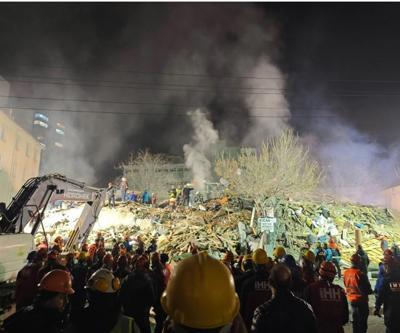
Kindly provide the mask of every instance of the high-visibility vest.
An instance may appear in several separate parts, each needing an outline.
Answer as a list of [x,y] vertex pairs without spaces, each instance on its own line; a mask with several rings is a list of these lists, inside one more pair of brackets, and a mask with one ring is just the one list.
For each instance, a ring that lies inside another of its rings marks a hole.
[[361,276],[362,272],[359,269],[355,268],[350,268],[345,271],[344,276],[344,282],[346,289],[346,295],[349,302],[353,303],[359,302],[366,301],[368,300],[368,296],[363,294],[363,293],[360,288]]
[[118,321],[110,333],[140,333],[140,331],[135,323],[134,318],[125,315],[121,315],[118,320]]

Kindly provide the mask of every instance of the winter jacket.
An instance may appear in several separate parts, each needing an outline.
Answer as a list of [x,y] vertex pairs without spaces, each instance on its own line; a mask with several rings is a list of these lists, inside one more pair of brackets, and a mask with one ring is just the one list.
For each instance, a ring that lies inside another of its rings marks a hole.
[[344,284],[346,288],[346,292],[347,298],[350,303],[368,302],[368,295],[373,293],[370,283],[366,274],[363,273],[360,269],[351,267],[353,268],[346,269],[344,273]]
[[382,287],[385,276],[385,271],[383,263],[379,263],[378,276],[374,289],[374,293],[377,295],[381,287]]
[[17,275],[16,282],[15,296],[17,309],[26,306],[31,305],[37,293],[38,289],[37,285],[38,283],[37,279],[38,273],[41,267],[41,265],[37,263],[29,263],[20,270]]
[[251,332],[256,333],[273,333],[277,332],[282,333],[317,333],[315,316],[310,305],[301,299],[295,296],[289,291],[280,291],[272,299],[257,308],[254,313]]
[[340,333],[344,332],[343,327],[349,320],[348,302],[344,290],[339,286],[324,280],[320,280],[308,286],[305,292],[306,301],[312,306],[316,317],[318,330],[319,333]]
[[122,282],[120,293],[120,297],[124,312],[127,315],[135,318],[135,315],[149,312],[151,306],[154,305],[155,299],[155,292],[152,280],[147,272],[135,270],[128,275]]
[[241,304],[240,309],[241,315],[243,319],[248,330],[251,328],[251,324],[253,315],[256,308],[265,302],[269,300],[272,296],[271,290],[268,285],[268,273],[264,270],[257,270],[254,275],[245,280],[242,286],[240,294],[240,300]]
[[34,333],[61,333],[63,314],[54,309],[45,308],[39,304],[35,304],[30,306],[23,308],[5,320],[4,324],[5,332],[8,333],[21,333],[25,332]]
[[112,293],[102,293],[95,291],[91,291],[89,294],[89,304],[81,313],[77,331],[80,333],[92,332],[101,333],[109,333],[117,323],[121,313],[121,307],[117,295]]
[[388,273],[384,279],[381,287],[379,290],[375,308],[379,310],[382,304],[384,308],[384,317],[385,325],[393,330],[393,332],[400,332],[400,271],[399,270],[392,272]]

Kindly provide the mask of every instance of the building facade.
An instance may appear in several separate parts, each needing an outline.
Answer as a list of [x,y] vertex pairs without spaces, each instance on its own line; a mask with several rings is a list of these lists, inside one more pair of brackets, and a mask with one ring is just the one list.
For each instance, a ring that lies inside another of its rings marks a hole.
[[0,201],[8,203],[12,197],[28,179],[39,175],[41,152],[42,147],[38,141],[29,133],[21,127],[9,117],[7,110],[0,110]]

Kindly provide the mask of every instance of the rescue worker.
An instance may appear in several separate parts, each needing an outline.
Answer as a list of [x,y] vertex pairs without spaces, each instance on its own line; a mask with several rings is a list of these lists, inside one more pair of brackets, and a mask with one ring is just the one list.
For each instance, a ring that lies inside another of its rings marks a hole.
[[306,282],[303,278],[303,274],[301,269],[297,264],[293,256],[291,255],[287,255],[283,258],[282,263],[284,264],[290,269],[291,273],[292,284],[291,285],[291,290],[295,296],[302,298],[304,298],[304,290],[306,286]]
[[353,317],[353,333],[366,333],[368,327],[367,323],[369,312],[368,299],[368,295],[373,293],[370,283],[367,276],[360,268],[362,264],[361,261],[361,257],[356,253],[351,256],[351,268],[345,270],[344,275],[344,283],[346,290],[347,299],[351,306]]
[[16,280],[15,298],[16,304],[16,309],[18,310],[23,307],[31,305],[36,295],[38,290],[37,285],[37,278],[39,269],[42,267],[42,257],[35,251],[33,251],[28,254],[27,261],[29,262],[18,272]]
[[234,288],[233,278],[229,271],[223,263],[218,260],[211,257],[205,252],[201,252],[183,260],[177,265],[165,292],[161,299],[161,303],[168,317],[165,323],[163,332],[167,333],[178,332],[184,333],[195,332],[224,332],[228,333],[232,332],[245,333],[246,330],[239,314],[240,302]]
[[128,183],[126,178],[124,177],[122,177],[120,185],[121,199],[122,202],[125,202],[127,198],[126,197],[127,192],[128,188]]
[[251,332],[256,333],[282,332],[311,333],[317,333],[315,317],[312,309],[310,305],[301,299],[297,297],[290,291],[291,281],[291,271],[285,264],[277,264],[272,269],[269,278],[269,285],[272,291],[272,298],[255,310],[252,323]]
[[121,313],[121,308],[117,293],[120,288],[120,282],[118,278],[114,277],[110,270],[102,268],[96,271],[89,279],[87,283],[88,299],[88,305],[82,312],[78,327],[78,331],[83,333],[88,332],[105,333],[109,333],[117,323]]
[[158,253],[154,252],[151,257],[151,276],[154,284],[155,298],[155,302],[153,308],[155,313],[155,317],[156,325],[154,331],[156,333],[162,333],[163,323],[167,316],[160,303],[160,299],[166,287],[166,283],[163,271],[163,266],[160,261],[160,257]]
[[108,207],[111,208],[115,208],[115,189],[114,185],[110,182],[109,181],[108,186],[106,192],[107,193],[108,203]]
[[119,256],[119,257],[117,261],[117,268],[114,272],[114,275],[120,279],[122,281],[128,274],[129,276],[130,271],[128,268],[128,259],[126,255]]
[[273,252],[274,260],[277,263],[281,262],[281,261],[284,257],[286,255],[286,251],[285,250],[282,246],[279,246],[275,248]]
[[253,260],[251,254],[246,254],[248,255],[245,255],[242,261],[242,274],[238,275],[235,279],[235,289],[238,294],[240,294],[241,288],[244,282],[254,274]]
[[41,333],[44,331],[47,333],[61,333],[64,318],[63,313],[67,303],[67,296],[74,293],[72,287],[70,274],[65,271],[56,269],[49,272],[42,278],[39,284],[37,297],[32,305],[21,309],[5,320],[4,327],[7,333],[20,333],[24,332],[37,333]]
[[56,250],[51,250],[48,254],[46,264],[45,262],[44,266],[39,269],[37,277],[37,282],[38,282],[49,272],[55,269],[66,270],[67,270],[67,268],[61,264],[60,265],[58,253]]
[[312,307],[316,316],[318,332],[321,333],[344,333],[343,325],[344,325],[348,322],[349,318],[348,304],[345,292],[341,287],[333,283],[336,273],[334,263],[325,261],[321,265],[319,272],[320,279],[307,287],[305,293],[305,299]]
[[64,245],[64,241],[62,237],[61,236],[57,236],[54,240],[54,243],[52,247],[52,250],[56,250],[59,253],[61,253],[63,249]]
[[152,280],[147,269],[148,261],[146,256],[140,255],[136,261],[134,270],[122,281],[120,296],[124,314],[130,317],[133,317],[141,332],[142,333],[151,333],[150,327],[149,314],[151,306],[153,306],[155,302],[155,293]]
[[223,260],[222,261],[227,267],[231,272],[233,275],[234,269],[234,255],[231,251],[227,251],[224,256]]
[[268,278],[269,274],[267,269],[267,265],[269,262],[266,251],[260,248],[255,250],[252,257],[254,264],[255,273],[250,277],[244,281],[240,293],[240,298],[241,308],[240,312],[247,329],[250,330],[254,311],[257,307],[270,299],[272,295],[271,290],[268,285]]
[[161,253],[160,256],[160,261],[163,266],[163,272],[165,281],[165,285],[169,284],[168,283],[173,270],[173,268],[171,264],[169,262],[169,258],[168,254],[164,253]]
[[379,316],[380,309],[383,303],[384,318],[384,322],[386,327],[386,333],[391,333],[400,332],[400,267],[398,262],[392,257],[387,257],[384,264],[385,264],[386,274],[381,287],[378,292],[378,295],[376,301],[374,314]]
[[107,253],[103,258],[102,263],[103,261],[103,264],[101,268],[107,269],[111,271],[112,272],[114,268],[114,259],[111,253]]
[[301,263],[302,273],[302,277],[306,284],[307,285],[309,285],[317,281],[317,274],[316,274],[314,265],[315,261],[315,255],[311,250],[307,250],[303,256],[302,255]]
[[71,306],[71,321],[73,322],[79,318],[79,315],[83,309],[85,305],[86,299],[86,292],[85,287],[87,282],[89,269],[87,264],[88,256],[86,252],[82,251],[78,256],[78,262],[73,268],[71,273],[73,278],[72,282],[72,286],[75,292],[70,298]]
[[97,248],[93,261],[93,263],[90,268],[89,274],[90,276],[96,271],[102,267],[103,263],[103,259],[106,254],[106,251],[104,247],[101,247]]

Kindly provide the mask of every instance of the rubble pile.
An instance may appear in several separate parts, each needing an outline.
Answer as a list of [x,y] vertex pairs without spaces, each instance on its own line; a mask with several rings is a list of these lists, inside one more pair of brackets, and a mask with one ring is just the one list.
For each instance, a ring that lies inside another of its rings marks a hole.
[[[254,249],[268,242],[269,236],[265,237],[257,225],[257,215],[251,222],[253,204],[242,200],[223,198],[209,201],[196,207],[178,207],[174,210],[167,208],[158,208],[136,203],[120,203],[115,209],[103,208],[98,221],[89,237],[89,242],[93,242],[97,232],[102,231],[107,247],[111,249],[114,239],[121,240],[127,235],[133,240],[140,235],[143,241],[148,245],[152,239],[157,239],[158,250],[169,254],[176,261],[189,253],[191,247],[195,246],[200,250],[206,250],[220,258],[225,251],[244,252]],[[284,246],[296,257],[306,242],[314,243],[318,241],[328,242],[329,238],[328,234],[336,237],[342,253],[342,258],[346,262],[354,251],[355,245],[355,230],[360,228],[364,247],[370,255],[371,261],[376,263],[381,259],[380,238],[385,235],[389,244],[400,239],[400,234],[395,231],[396,218],[388,209],[346,203],[332,202],[295,201],[270,197],[268,203],[273,208],[277,223],[274,231],[276,243]],[[59,235],[67,238],[75,223],[82,207],[78,207],[66,210],[48,212],[44,222],[50,241]],[[36,237],[42,241],[43,235],[38,233]]]

